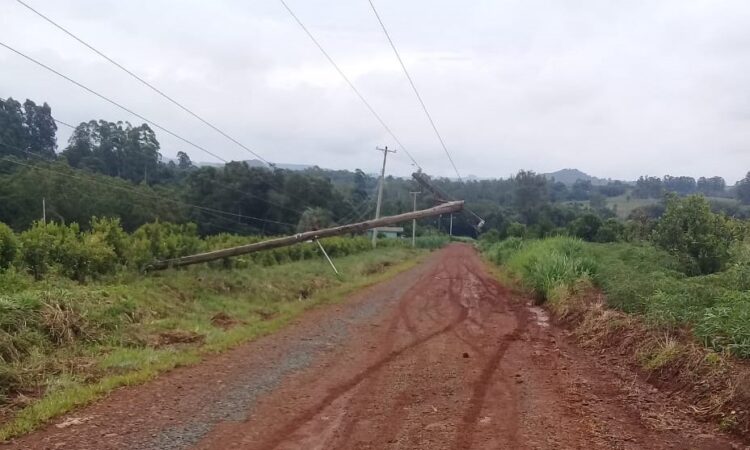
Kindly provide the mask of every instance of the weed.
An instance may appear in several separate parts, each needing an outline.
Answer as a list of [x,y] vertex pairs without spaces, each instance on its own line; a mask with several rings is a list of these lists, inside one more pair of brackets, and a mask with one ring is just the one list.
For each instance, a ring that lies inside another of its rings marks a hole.
[[657,371],[675,363],[683,354],[683,350],[679,342],[675,337],[668,334],[665,334],[648,345],[641,346],[638,357],[641,365],[645,370],[652,371]]

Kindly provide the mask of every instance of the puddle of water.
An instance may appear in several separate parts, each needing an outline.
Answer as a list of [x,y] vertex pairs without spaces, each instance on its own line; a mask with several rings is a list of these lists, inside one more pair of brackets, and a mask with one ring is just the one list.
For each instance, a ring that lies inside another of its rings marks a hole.
[[530,306],[529,309],[534,314],[535,322],[540,326],[544,328],[549,327],[549,317],[546,311],[542,308],[538,306]]

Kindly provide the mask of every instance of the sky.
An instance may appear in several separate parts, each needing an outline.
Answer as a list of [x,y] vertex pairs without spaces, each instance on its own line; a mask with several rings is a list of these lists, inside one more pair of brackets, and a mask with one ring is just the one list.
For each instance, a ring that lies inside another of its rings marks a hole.
[[[634,179],[641,175],[723,176],[731,184],[750,170],[750,3],[746,0],[466,0],[373,0],[463,176],[506,177],[522,169],[546,172],[572,167],[602,178]],[[269,161],[378,172],[383,158],[376,145],[398,149],[389,157],[387,173],[404,177],[413,170],[411,162],[307,37],[278,0],[228,0],[200,1],[24,0],[231,135]],[[426,173],[438,176],[456,176],[381,30],[367,0],[285,0],[371,104]],[[226,159],[252,159],[252,155],[182,111],[13,0],[0,1],[0,40]],[[0,96],[50,103],[55,118],[73,124],[94,119],[142,124],[142,121],[0,47]],[[194,161],[217,162],[213,157],[157,130],[165,158],[184,150]],[[59,147],[64,149],[70,132],[62,126],[57,134]]]

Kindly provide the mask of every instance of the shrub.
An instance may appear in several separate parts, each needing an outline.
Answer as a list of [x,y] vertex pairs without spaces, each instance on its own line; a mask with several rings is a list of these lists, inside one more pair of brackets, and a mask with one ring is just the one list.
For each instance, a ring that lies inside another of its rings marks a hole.
[[610,218],[602,223],[594,237],[594,241],[602,243],[613,242],[619,241],[623,238],[625,231],[624,225],[614,218]]
[[38,279],[44,276],[53,265],[59,266],[60,273],[81,282],[90,277],[112,272],[115,268],[116,258],[114,250],[105,243],[101,235],[81,233],[77,224],[65,225],[54,223],[44,224],[37,222],[28,230],[21,234],[22,254],[22,260],[26,268]]
[[175,224],[157,221],[140,226],[131,236],[131,244],[127,259],[132,266],[139,268],[158,259],[170,259],[197,253],[205,248],[197,233],[197,226],[191,223],[187,224]]
[[506,232],[509,237],[515,237],[522,238],[526,236],[527,230],[525,225],[518,222],[513,222],[509,224]]
[[[729,249],[733,236],[725,218],[711,212],[709,202],[701,196],[692,196],[682,199],[672,196],[667,199],[667,207],[665,213],[656,226],[653,239],[658,245],[674,254],[684,257],[695,262],[695,271],[705,274],[717,272],[723,268],[729,259]],[[686,261],[687,270],[691,269],[690,261]]]
[[5,269],[13,263],[17,254],[19,245],[18,240],[12,230],[4,223],[0,222],[0,269]]
[[130,239],[128,235],[123,229],[119,218],[101,218],[93,217],[91,221],[90,233],[93,239],[102,242],[112,249],[118,260],[122,264],[126,264],[127,260],[128,248],[130,244]]
[[37,280],[42,278],[48,272],[51,262],[51,251],[55,243],[55,237],[49,233],[47,227],[40,222],[35,222],[30,229],[20,234],[21,252],[21,258],[24,266]]
[[602,225],[602,220],[597,216],[593,214],[587,213],[571,222],[569,226],[569,235],[588,241],[594,241],[600,228]]

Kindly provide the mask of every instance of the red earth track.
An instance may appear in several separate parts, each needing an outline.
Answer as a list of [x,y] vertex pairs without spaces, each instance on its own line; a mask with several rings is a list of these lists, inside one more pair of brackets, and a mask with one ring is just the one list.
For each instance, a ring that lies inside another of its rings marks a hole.
[[[543,311],[502,285],[491,276],[473,248],[456,243],[431,255],[423,265],[360,293],[341,305],[312,310],[287,329],[190,368],[176,370],[145,386],[120,390],[108,399],[75,414],[96,418],[73,430],[50,427],[14,443],[16,448],[173,448],[226,449],[718,449],[743,448],[705,425],[694,422],[664,395],[636,378],[610,368],[611,358],[589,356],[568,342],[564,332],[548,322]],[[274,373],[280,377],[237,411],[218,416],[204,412],[218,404],[237,409],[228,399],[243,392],[214,386],[214,380],[225,386],[243,386]],[[314,351],[279,375],[274,368],[290,366],[288,359],[299,356],[299,341],[318,342],[324,350]],[[192,434],[193,440],[163,432],[170,427]],[[174,428],[175,422],[196,424],[188,428]]]

